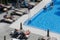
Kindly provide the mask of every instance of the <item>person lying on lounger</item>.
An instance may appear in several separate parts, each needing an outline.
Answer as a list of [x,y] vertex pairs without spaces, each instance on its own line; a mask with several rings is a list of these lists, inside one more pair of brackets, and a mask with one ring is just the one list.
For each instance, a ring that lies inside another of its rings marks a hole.
[[14,18],[12,15],[8,16],[9,15],[4,15],[3,19],[0,21],[3,22],[11,23],[15,21],[13,18]]
[[5,19],[9,19],[13,20],[14,16],[13,18],[13,15],[9,14],[10,15],[7,14],[5,15],[4,16]]
[[30,35],[30,31],[28,30],[24,32],[23,31],[17,32],[19,31],[15,29],[15,31],[14,31],[9,35],[13,38],[20,39],[28,39],[29,35]]
[[30,31],[28,30],[24,32],[20,32],[18,37],[16,38],[22,40],[23,39],[27,40],[30,34]]
[[17,29],[16,29],[10,33],[10,36],[13,38],[17,38],[19,34]]

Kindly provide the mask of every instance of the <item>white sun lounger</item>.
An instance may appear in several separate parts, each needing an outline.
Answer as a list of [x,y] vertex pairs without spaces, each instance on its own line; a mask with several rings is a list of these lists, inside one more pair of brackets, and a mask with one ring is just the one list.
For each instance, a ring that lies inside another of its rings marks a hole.
[[19,12],[15,12],[18,14],[23,15],[23,13]]
[[31,2],[28,4],[33,5],[34,5],[34,6],[38,4],[38,2]]
[[18,40],[20,39],[12,38],[12,40]]
[[13,22],[13,20],[9,19],[3,19],[6,21]]

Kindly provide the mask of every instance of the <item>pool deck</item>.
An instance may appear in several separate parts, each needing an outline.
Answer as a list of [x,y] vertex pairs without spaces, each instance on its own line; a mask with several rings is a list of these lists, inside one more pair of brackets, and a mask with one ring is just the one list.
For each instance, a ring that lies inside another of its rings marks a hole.
[[[40,10],[48,3],[52,1],[50,0],[44,0],[41,2],[32,9],[31,8],[30,13],[21,17],[16,21],[12,24],[10,24],[12,25],[8,27],[15,28],[19,29],[20,28],[20,24],[22,21],[23,25],[24,23],[27,19],[32,17],[34,15]],[[47,32],[43,30],[35,28],[33,28],[29,26],[29,27],[25,25],[24,24],[23,27],[24,30],[28,30],[29,29],[32,33],[40,35],[46,36]],[[60,34],[50,32],[50,36],[53,37],[57,38],[57,40],[60,40]]]

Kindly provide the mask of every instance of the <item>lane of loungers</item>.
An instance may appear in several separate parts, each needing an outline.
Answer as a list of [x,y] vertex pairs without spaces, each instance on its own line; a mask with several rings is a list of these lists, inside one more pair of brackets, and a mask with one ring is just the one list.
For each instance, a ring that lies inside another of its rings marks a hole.
[[13,10],[11,13],[7,12],[4,16],[3,14],[3,19],[0,20],[0,23],[3,23],[1,22],[5,23],[9,23],[10,24],[14,22],[15,21],[17,20],[13,18],[16,18],[13,16],[19,16],[20,17],[28,13],[26,12],[27,10],[26,9],[28,8],[24,9],[23,7],[23,10],[18,10],[20,9],[16,10]]

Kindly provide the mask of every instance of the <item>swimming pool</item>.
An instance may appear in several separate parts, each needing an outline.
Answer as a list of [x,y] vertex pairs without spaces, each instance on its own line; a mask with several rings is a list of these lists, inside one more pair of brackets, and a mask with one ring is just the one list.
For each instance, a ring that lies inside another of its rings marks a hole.
[[[54,8],[49,7],[45,10],[43,10],[37,13],[39,15],[35,15],[32,19],[31,17],[31,21],[30,19],[29,22],[26,24],[35,28],[36,28],[40,29],[45,30],[49,29],[51,32],[60,33],[60,3],[56,2],[53,7]],[[59,5],[58,6],[58,4],[59,4]]]

